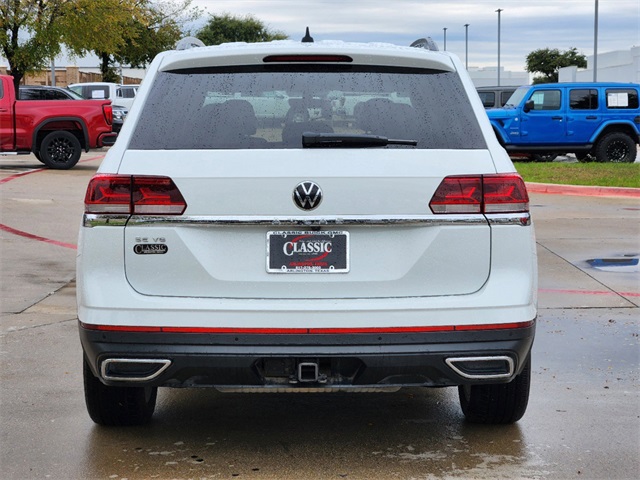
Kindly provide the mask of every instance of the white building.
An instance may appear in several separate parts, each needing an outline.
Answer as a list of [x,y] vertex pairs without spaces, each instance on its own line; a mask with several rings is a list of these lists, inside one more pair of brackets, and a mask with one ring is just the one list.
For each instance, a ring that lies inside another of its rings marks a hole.
[[[600,82],[625,82],[640,83],[640,46],[633,46],[628,51],[620,50],[599,54],[597,58],[597,76],[596,80]],[[559,72],[559,82],[593,82],[593,77],[594,57],[592,55],[587,57],[587,69],[581,69],[574,66],[561,68]]]
[[[491,86],[498,86],[497,72],[498,72],[497,68],[492,66],[493,67],[469,67],[468,72],[473,82],[476,87]],[[500,71],[500,86],[518,86],[527,85],[530,84],[529,73],[525,71],[506,71],[501,66]]]

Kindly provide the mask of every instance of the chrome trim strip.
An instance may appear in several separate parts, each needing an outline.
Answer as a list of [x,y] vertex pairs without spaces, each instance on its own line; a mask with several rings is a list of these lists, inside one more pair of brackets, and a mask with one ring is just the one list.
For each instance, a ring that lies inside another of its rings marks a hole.
[[[462,357],[446,358],[445,363],[459,375],[465,378],[478,380],[487,379],[501,379],[510,378],[513,374],[515,370],[515,365],[513,359],[508,356],[486,356],[484,357]],[[495,374],[483,375],[477,374],[477,375],[465,373],[455,366],[454,362],[486,362],[489,361],[505,361],[508,365],[508,372],[503,374]]]
[[85,214],[83,221],[84,227],[107,226],[146,225],[223,227],[234,226],[305,227],[378,226],[394,225],[399,226],[410,226],[414,225],[427,226],[478,225],[514,225],[527,226],[531,224],[531,218],[529,213],[514,213],[510,214],[472,215],[414,215],[410,216],[400,215],[352,215],[340,217],[319,216],[297,217],[275,216],[156,216],[93,214]]
[[509,225],[530,226],[532,222],[531,221],[531,216],[528,212],[526,213],[513,213],[493,214],[489,214],[485,215],[490,225]]
[[348,225],[353,226],[417,225],[430,225],[434,226],[449,225],[487,224],[487,220],[481,215],[470,216],[444,216],[438,217],[423,215],[410,216],[398,215],[352,215],[341,217],[318,216],[300,217],[268,216],[240,216],[236,217],[226,216],[216,217],[212,216],[160,217],[141,216],[131,217],[129,224],[141,225],[150,224],[163,224],[205,226],[266,226],[273,227],[290,226],[311,227],[316,226],[339,227]]
[[[102,362],[100,372],[102,377],[106,380],[115,381],[138,382],[148,381],[156,378],[172,364],[171,360],[165,359],[138,359],[126,358],[122,359],[116,358],[111,358]],[[150,375],[143,377],[127,377],[108,375],[107,370],[108,365],[112,363],[146,364],[158,364],[162,366],[159,369]]]
[[84,214],[82,226],[90,228],[98,226],[117,226],[121,227],[126,225],[130,215],[97,214]]

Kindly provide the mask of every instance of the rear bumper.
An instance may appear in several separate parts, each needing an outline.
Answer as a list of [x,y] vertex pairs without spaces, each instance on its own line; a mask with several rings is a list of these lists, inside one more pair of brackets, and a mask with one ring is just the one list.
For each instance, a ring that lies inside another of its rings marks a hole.
[[362,389],[388,387],[421,386],[439,387],[478,383],[507,383],[520,372],[532,346],[535,330],[535,322],[526,322],[522,327],[491,330],[403,333],[313,334],[284,334],[188,333],[118,331],[94,330],[80,323],[80,336],[85,355],[92,370],[107,385],[146,385],[176,387],[214,387],[222,389]]
[[107,146],[112,146],[114,145],[118,135],[118,133],[114,131],[115,132],[105,133],[100,135],[98,139],[97,146],[99,148]]

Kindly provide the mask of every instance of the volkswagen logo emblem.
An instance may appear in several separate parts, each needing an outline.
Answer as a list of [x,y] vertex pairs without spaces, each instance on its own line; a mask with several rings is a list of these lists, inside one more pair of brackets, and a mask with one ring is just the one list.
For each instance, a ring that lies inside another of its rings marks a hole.
[[293,199],[295,203],[300,209],[307,210],[312,210],[318,207],[322,200],[322,190],[317,184],[311,181],[305,181],[298,184],[293,191]]

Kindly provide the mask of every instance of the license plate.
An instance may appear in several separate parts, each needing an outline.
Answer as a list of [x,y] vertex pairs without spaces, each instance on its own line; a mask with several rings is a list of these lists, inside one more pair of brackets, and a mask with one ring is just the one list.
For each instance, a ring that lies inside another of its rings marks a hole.
[[346,273],[349,271],[349,233],[345,231],[269,231],[267,235],[267,273]]

